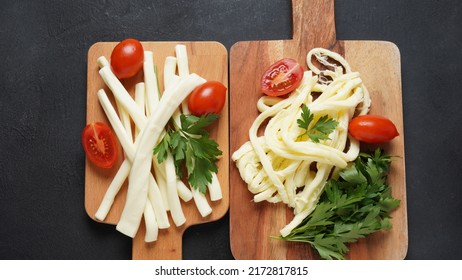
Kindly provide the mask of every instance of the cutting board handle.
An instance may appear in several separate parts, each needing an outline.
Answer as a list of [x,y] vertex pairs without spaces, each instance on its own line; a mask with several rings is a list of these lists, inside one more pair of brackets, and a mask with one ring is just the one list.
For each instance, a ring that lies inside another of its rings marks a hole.
[[301,49],[305,50],[314,47],[322,47],[332,49],[336,43],[335,19],[334,10],[334,0],[292,0],[292,27],[293,25],[292,34],[293,40],[296,42],[300,42]]

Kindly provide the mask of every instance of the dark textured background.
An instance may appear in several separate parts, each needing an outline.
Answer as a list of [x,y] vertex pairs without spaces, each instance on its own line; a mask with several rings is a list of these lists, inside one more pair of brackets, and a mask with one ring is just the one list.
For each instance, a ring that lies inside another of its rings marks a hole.
[[[118,41],[131,36],[143,41],[196,40],[210,40],[222,42],[228,49],[236,42],[246,40],[289,39],[291,35],[291,5],[289,0],[131,1],[56,1],[1,0],[0,6],[0,259],[131,259],[131,240],[117,232],[114,227],[93,222],[86,214],[84,208],[84,155],[79,137],[85,124],[87,51],[92,44],[99,41]],[[401,51],[409,230],[408,259],[462,259],[462,187],[459,182],[462,169],[461,127],[462,83],[462,0],[336,0],[337,39],[346,40],[387,40],[395,43]],[[220,221],[188,229],[184,237],[183,253],[184,259],[232,259],[229,244],[228,215]]]

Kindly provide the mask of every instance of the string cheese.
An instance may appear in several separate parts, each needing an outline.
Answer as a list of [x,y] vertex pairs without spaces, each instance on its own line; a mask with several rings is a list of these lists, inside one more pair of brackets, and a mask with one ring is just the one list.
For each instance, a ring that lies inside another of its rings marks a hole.
[[[355,114],[367,114],[371,100],[358,72],[353,72],[347,61],[337,53],[321,48],[316,48],[307,53],[307,63],[309,71],[305,72],[300,86],[286,98],[262,96],[256,104],[260,113],[255,120],[249,130],[249,140],[231,155],[243,180],[247,183],[249,191],[254,195],[254,202],[286,203],[294,212],[294,219],[279,232],[285,236],[313,211],[322,192],[324,185],[334,170],[345,167],[359,155],[359,142],[348,135],[348,123]],[[301,119],[302,105],[306,105],[316,120],[325,114],[339,123],[326,140],[322,140],[318,143],[314,142],[308,137],[300,137],[305,130],[297,125],[297,119]],[[312,61],[316,60],[326,69],[320,70]],[[264,124],[266,124],[262,134],[257,133]]]

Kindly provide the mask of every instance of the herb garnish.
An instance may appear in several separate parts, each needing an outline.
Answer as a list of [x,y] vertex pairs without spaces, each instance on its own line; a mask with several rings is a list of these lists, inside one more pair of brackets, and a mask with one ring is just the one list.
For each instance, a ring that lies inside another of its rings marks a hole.
[[301,118],[297,120],[297,125],[307,131],[299,136],[300,137],[307,135],[313,142],[318,143],[322,140],[327,140],[331,139],[327,136],[334,130],[338,124],[338,122],[327,115],[324,115],[317,120],[310,128],[310,124],[314,121],[314,114],[311,113],[307,106],[303,103],[302,108]]
[[387,176],[391,160],[390,156],[385,155],[378,149],[372,154],[361,153],[354,164],[340,172],[339,180],[331,179],[326,183],[324,191],[316,208],[307,218],[287,236],[277,238],[289,241],[306,242],[316,249],[320,256],[325,259],[344,259],[345,255],[348,250],[346,243],[351,243],[372,233],[381,230],[391,229],[390,212],[399,206],[400,201],[391,196],[391,190],[387,182]]
[[169,153],[173,154],[176,171],[179,177],[182,177],[184,165],[186,166],[188,183],[194,188],[199,190],[200,192],[205,193],[207,189],[207,184],[212,181],[212,173],[218,171],[216,163],[217,159],[222,153],[218,148],[218,144],[213,139],[209,138],[209,134],[204,128],[208,126],[216,120],[220,116],[217,114],[207,114],[199,117],[192,115],[180,115],[180,127],[176,126],[167,130],[167,133],[158,145],[154,149],[154,154],[157,154],[157,158],[159,163],[163,162]]

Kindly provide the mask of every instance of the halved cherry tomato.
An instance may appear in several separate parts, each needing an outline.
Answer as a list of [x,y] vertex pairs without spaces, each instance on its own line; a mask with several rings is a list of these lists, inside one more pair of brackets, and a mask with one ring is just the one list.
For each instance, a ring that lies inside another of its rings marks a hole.
[[270,96],[279,96],[284,95],[296,89],[300,84],[302,80],[303,76],[303,68],[293,59],[285,58],[278,61],[269,67],[262,76],[260,81],[261,91],[266,94]]
[[217,81],[208,81],[203,84],[195,88],[188,98],[188,108],[192,114],[198,116],[212,113],[219,114],[223,108],[226,100],[226,94],[227,88],[221,83]]
[[399,135],[398,131],[392,121],[384,117],[376,115],[364,115],[353,118],[350,122],[349,125],[349,133],[356,139],[363,142],[368,143],[375,144],[387,142]]
[[137,40],[129,38],[122,41],[117,44],[114,48],[111,55],[111,66],[112,70],[116,76],[120,79],[129,78],[133,76],[140,71],[143,65],[144,54],[144,50],[140,42]]
[[98,166],[102,168],[111,168],[114,164],[116,160],[117,156],[117,151],[116,140],[110,128],[106,124],[99,122],[95,122],[87,125],[84,129],[82,133],[82,142],[87,158],[93,163]]

